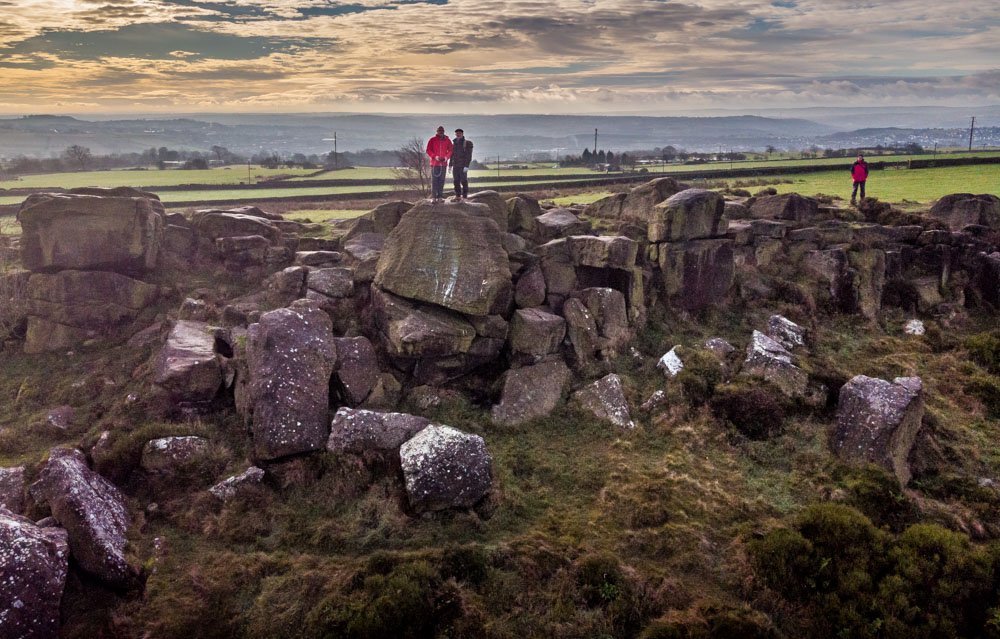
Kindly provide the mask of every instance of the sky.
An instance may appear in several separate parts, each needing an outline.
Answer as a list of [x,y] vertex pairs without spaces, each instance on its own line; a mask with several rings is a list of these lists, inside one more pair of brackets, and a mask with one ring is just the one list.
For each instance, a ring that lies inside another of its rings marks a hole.
[[751,109],[823,106],[968,106],[1000,103],[1000,3],[993,0],[508,0],[0,0],[0,113],[343,112],[424,113],[620,113],[653,115],[714,109]]

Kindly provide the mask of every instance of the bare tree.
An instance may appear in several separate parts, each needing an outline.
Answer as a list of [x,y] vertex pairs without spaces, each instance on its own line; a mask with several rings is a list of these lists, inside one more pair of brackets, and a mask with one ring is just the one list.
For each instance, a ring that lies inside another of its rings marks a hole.
[[23,330],[27,315],[27,277],[29,273],[19,268],[17,257],[18,253],[16,239],[13,234],[7,235],[4,218],[0,218],[0,349],[5,341],[14,337]]
[[430,180],[430,169],[429,160],[425,150],[424,143],[418,138],[412,138],[402,147],[396,150],[398,166],[392,170],[398,185],[404,188],[419,190],[421,195],[425,195],[429,192]]
[[78,166],[80,170],[85,169],[92,159],[92,155],[89,148],[78,145],[73,145],[66,148],[63,153],[63,157],[69,162]]

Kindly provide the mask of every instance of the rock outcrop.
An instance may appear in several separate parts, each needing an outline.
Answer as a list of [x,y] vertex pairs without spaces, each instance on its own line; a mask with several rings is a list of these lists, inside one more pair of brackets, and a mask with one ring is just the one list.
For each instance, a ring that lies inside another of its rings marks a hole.
[[223,383],[223,370],[219,355],[216,351],[216,343],[220,330],[203,322],[180,320],[175,323],[154,363],[153,382],[166,391],[174,402],[181,404],[194,404],[208,402],[215,397]]
[[981,225],[996,230],[1000,230],[1000,197],[990,194],[957,193],[944,196],[935,203],[930,212],[932,216],[944,222],[951,230],[959,231],[970,225]]
[[598,419],[609,423],[623,430],[630,430],[636,427],[630,416],[629,406],[625,397],[620,377],[615,374],[609,374],[573,394],[572,399],[585,410],[591,413]]
[[383,412],[360,409],[340,408],[332,421],[327,449],[332,452],[358,454],[395,452],[404,443],[430,424],[429,419],[405,413]]
[[493,422],[504,425],[515,425],[534,418],[548,415],[559,403],[569,384],[571,373],[563,361],[553,361],[508,370],[504,375],[503,386],[499,403],[492,407],[491,415]]

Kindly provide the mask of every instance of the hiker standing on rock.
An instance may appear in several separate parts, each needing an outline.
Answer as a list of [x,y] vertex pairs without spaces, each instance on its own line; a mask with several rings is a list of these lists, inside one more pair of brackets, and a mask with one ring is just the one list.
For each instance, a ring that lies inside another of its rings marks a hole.
[[868,164],[860,153],[851,169],[851,173],[853,181],[853,190],[851,200],[852,205],[856,204],[858,191],[860,186],[860,190],[861,200],[865,199],[865,187],[869,172]]
[[430,159],[432,183],[432,198],[434,202],[443,201],[444,184],[448,165],[453,149],[452,141],[445,134],[443,125],[436,128],[436,135],[428,140],[426,152]]
[[472,141],[465,138],[463,129],[455,129],[455,137],[452,142],[453,150],[450,161],[452,169],[455,193],[454,200],[458,201],[468,197],[468,172],[472,159],[473,145]]

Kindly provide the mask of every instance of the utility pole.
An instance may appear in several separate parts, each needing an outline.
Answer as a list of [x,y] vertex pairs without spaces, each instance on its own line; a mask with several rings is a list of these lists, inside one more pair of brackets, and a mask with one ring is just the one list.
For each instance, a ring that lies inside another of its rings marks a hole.
[[247,167],[248,171],[248,178],[247,183],[248,185],[252,184],[251,167],[251,161],[252,160],[248,159]]
[[971,121],[969,139],[969,145],[968,149],[971,153],[972,149],[973,139],[973,135],[975,123],[975,116],[972,116]]
[[593,154],[594,152],[595,158],[594,159],[596,164],[597,145],[598,143],[598,130],[596,127],[594,137],[595,140],[594,145],[594,149]]
[[337,139],[337,132],[335,131],[333,135],[334,147],[334,168],[335,172],[339,167],[338,166]]
[[500,161],[500,156],[498,153],[497,160],[497,176],[499,181],[500,175],[500,165],[501,159]]

